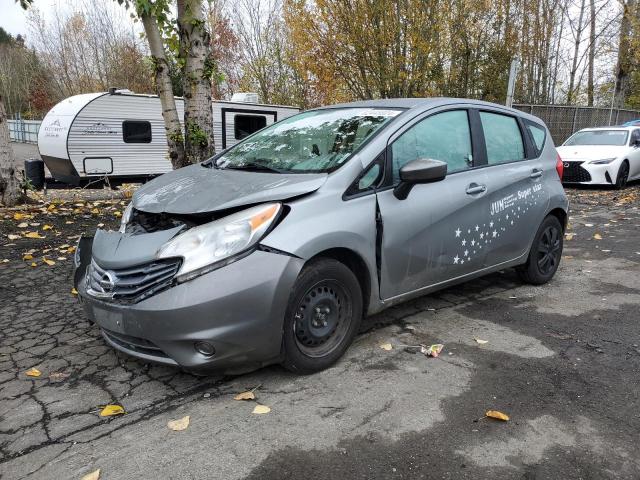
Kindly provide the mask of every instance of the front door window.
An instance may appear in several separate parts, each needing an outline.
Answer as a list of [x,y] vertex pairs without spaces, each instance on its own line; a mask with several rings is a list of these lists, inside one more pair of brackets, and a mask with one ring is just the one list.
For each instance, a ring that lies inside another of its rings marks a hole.
[[454,110],[440,113],[431,116],[418,123],[406,132],[392,144],[393,167],[392,171],[394,184],[399,183],[399,170],[407,163],[418,158],[433,159],[443,161],[448,164],[448,173],[453,173],[470,168],[472,164],[472,145],[467,110]]

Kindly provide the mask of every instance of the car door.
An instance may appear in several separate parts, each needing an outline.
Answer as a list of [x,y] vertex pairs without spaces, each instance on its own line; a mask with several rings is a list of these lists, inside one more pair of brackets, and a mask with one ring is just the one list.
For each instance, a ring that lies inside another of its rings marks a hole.
[[483,222],[489,225],[488,231],[492,240],[491,248],[487,249],[486,266],[492,267],[520,257],[525,253],[545,215],[549,199],[549,193],[544,186],[546,175],[556,175],[554,162],[548,163],[552,168],[545,170],[542,155],[547,136],[545,127],[530,121],[522,121],[517,117],[501,111],[482,110],[478,112],[483,137],[486,148],[486,165],[484,169],[488,193],[489,209],[482,214]]
[[640,175],[640,129],[634,129],[630,136],[629,149],[628,157],[630,169],[629,174],[629,179],[637,179]]
[[419,119],[394,134],[390,139],[387,151],[387,173],[392,187],[399,183],[399,170],[405,164],[417,158],[431,158],[448,163],[448,173],[445,179],[434,183],[415,185],[406,199],[398,200],[391,188],[378,190],[377,197],[382,234],[380,241],[381,298],[388,299],[482,269],[487,245],[484,241],[486,225],[481,220],[488,208],[488,204],[484,199],[486,192],[486,177],[483,171],[473,169],[473,158],[480,153],[478,142],[473,142],[468,109],[463,108],[436,111]]

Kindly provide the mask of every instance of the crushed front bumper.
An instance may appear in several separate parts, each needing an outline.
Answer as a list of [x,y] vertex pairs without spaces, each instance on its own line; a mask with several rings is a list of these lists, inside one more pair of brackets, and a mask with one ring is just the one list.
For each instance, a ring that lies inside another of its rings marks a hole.
[[[141,359],[169,365],[176,365],[193,370],[233,370],[239,368],[254,368],[278,361],[281,355],[282,327],[290,291],[303,264],[303,259],[282,254],[266,252],[258,250],[243,258],[223,267],[189,281],[174,286],[134,304],[127,304],[102,300],[87,294],[85,279],[81,278],[77,288],[86,313],[101,329],[105,340],[114,348]],[[209,357],[200,353],[194,348],[197,342],[206,342],[213,346],[215,353]]]

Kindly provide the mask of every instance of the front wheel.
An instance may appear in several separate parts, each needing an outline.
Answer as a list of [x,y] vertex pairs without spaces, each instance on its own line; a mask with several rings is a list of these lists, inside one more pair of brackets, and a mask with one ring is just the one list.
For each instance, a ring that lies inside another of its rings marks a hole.
[[627,161],[623,161],[619,168],[618,174],[616,180],[614,187],[616,189],[623,189],[626,185],[628,180],[629,172],[629,165]]
[[517,268],[519,275],[525,282],[536,285],[540,285],[546,283],[551,280],[558,268],[561,258],[563,247],[563,229],[561,224],[557,217],[550,215],[544,219],[536,234],[528,256],[527,262],[523,265]]
[[316,260],[307,265],[300,274],[291,293],[285,319],[283,336],[284,354],[283,366],[294,373],[308,374],[322,370],[330,366],[340,358],[351,343],[358,330],[363,312],[362,292],[357,278],[349,268],[335,260],[326,258]]

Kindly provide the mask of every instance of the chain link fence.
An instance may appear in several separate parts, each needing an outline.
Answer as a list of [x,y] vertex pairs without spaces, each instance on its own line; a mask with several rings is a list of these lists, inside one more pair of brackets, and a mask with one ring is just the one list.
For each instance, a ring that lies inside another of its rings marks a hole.
[[37,144],[38,132],[42,122],[39,120],[23,120],[19,118],[17,119],[9,119],[7,123],[9,128],[10,140],[14,142]]
[[514,108],[536,116],[545,122],[551,133],[555,144],[559,145],[575,132],[583,128],[619,125],[631,120],[640,119],[640,111],[621,109],[616,109],[592,107],[549,105],[513,104]]

